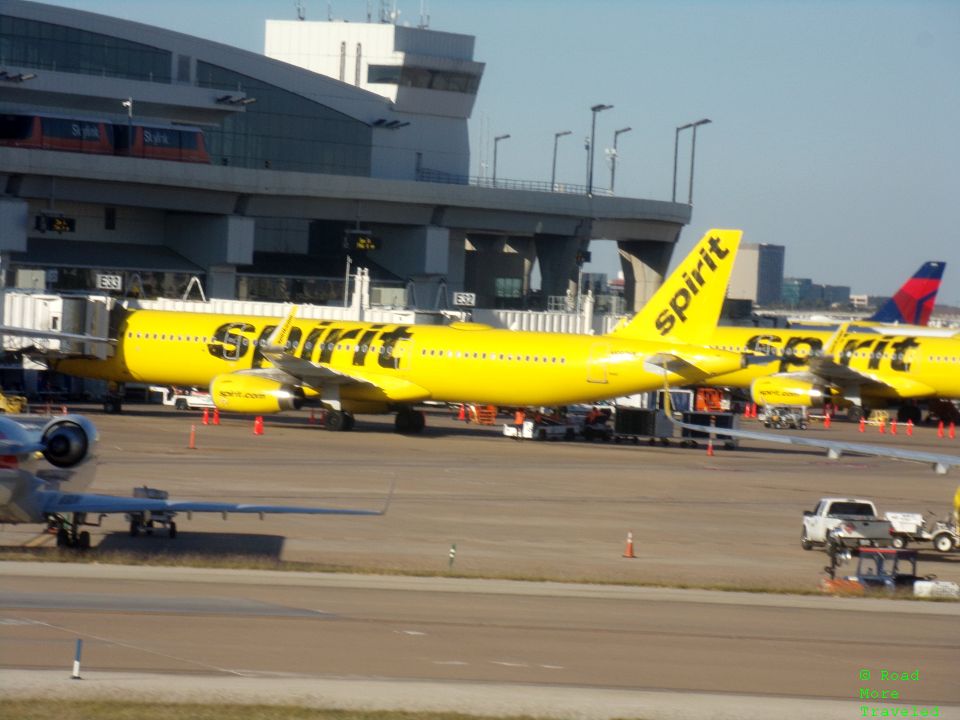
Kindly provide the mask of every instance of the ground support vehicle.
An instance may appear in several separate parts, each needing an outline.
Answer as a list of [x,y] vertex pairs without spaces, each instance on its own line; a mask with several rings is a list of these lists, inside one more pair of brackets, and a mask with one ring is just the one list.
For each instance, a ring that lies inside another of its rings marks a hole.
[[794,429],[803,430],[807,429],[808,422],[808,418],[805,407],[800,406],[768,406],[759,414],[758,419],[763,423],[765,427],[776,429]]
[[[177,526],[174,520],[177,512],[168,511],[127,513],[124,518],[130,523],[129,533],[131,537],[137,536],[141,530],[148,534],[152,534],[155,527],[160,526],[166,528],[171,539],[177,537]],[[132,497],[161,500],[167,500],[169,496],[168,492],[154,488],[144,486],[134,488]]]
[[810,550],[815,546],[823,546],[830,552],[838,548],[852,548],[890,546],[894,533],[891,521],[879,517],[874,503],[868,500],[843,498],[822,498],[814,510],[804,512],[801,540],[801,547],[805,550]]
[[706,442],[712,433],[715,443],[722,443],[725,449],[735,449],[738,445],[738,440],[732,437],[723,435],[722,428],[739,429],[739,416],[733,413],[723,412],[684,412],[681,417],[682,422],[690,424],[715,427],[717,432],[696,431],[683,428],[681,434],[681,447],[697,447],[699,440]]
[[955,522],[947,522],[937,521],[929,531],[928,534],[934,548],[940,552],[949,552],[957,550],[960,546],[960,529]]
[[[523,422],[522,439],[551,440],[574,440],[577,436],[580,429],[577,424],[562,421],[556,422],[543,421],[539,423],[532,420],[527,420]],[[517,427],[513,424],[503,424],[503,436],[513,438],[517,438]]]
[[624,407],[618,406],[615,415],[613,440],[617,443],[630,442],[638,444],[642,438],[651,444],[658,442],[664,445],[669,445],[674,432],[674,427],[672,422],[665,412],[661,410]]
[[851,558],[849,551],[842,550],[831,554],[831,564],[824,569],[828,576],[821,584],[822,591],[836,594],[861,595],[881,593],[892,594],[899,592],[909,592],[918,597],[937,598],[960,598],[960,585],[953,582],[937,580],[935,575],[917,576],[917,551],[891,548],[864,548],[858,553],[856,573],[836,578],[838,567]]
[[899,549],[905,548],[909,543],[927,540],[931,537],[926,531],[924,515],[918,513],[888,512],[883,515],[891,524],[894,533],[891,542],[892,547]]
[[169,387],[163,388],[162,403],[168,406],[172,406],[181,411],[192,410],[214,409],[215,406],[209,393],[195,390],[183,390],[178,388]]

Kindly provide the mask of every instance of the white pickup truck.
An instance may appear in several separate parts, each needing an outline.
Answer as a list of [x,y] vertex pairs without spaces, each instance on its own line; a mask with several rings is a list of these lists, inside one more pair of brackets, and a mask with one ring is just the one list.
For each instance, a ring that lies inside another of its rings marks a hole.
[[181,411],[194,410],[213,409],[215,406],[209,393],[196,390],[184,390],[172,387],[151,387],[151,390],[161,391],[162,395],[162,404],[172,406]]
[[804,550],[811,550],[814,546],[855,547],[870,546],[875,547],[890,546],[894,532],[891,522],[878,516],[874,503],[868,500],[843,498],[822,498],[814,510],[804,512],[801,546]]

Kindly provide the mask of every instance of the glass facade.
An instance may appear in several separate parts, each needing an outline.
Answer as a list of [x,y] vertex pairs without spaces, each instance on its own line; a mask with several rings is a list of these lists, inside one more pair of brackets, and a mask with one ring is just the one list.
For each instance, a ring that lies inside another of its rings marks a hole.
[[253,78],[201,61],[197,61],[197,85],[229,92],[242,92],[257,101],[247,105],[245,111],[227,117],[221,127],[205,129],[207,149],[214,164],[234,165],[242,167],[363,176],[370,176],[371,166],[372,130],[370,126],[306,98]]
[[436,70],[421,67],[369,65],[367,82],[372,83],[392,84],[404,87],[412,87],[472,94],[477,94],[479,88],[480,76],[467,73]]
[[0,67],[8,65],[64,72],[167,83],[171,83],[172,56],[171,52],[110,36],[38,21],[0,15]]

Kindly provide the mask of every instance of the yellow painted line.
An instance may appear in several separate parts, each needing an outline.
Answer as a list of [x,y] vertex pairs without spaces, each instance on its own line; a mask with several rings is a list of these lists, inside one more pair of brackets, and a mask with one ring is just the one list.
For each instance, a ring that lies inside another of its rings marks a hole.
[[25,547],[38,547],[42,545],[47,544],[51,541],[55,540],[55,536],[49,533],[44,532],[27,541],[22,545]]

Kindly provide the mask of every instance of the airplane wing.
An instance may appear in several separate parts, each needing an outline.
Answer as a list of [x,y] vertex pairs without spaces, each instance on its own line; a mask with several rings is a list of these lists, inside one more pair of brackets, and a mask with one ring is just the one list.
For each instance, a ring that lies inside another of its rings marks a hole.
[[325,386],[350,385],[357,384],[380,390],[389,400],[403,402],[414,402],[431,398],[429,391],[413,383],[398,377],[360,368],[348,372],[315,363],[307,359],[296,357],[286,346],[297,309],[294,305],[288,316],[274,331],[268,339],[262,351],[264,357],[272,363],[274,369],[245,371],[269,376],[270,372],[281,372],[303,385],[319,391]]
[[757,440],[758,441],[826,449],[828,456],[833,459],[839,459],[844,452],[862,455],[885,457],[899,460],[929,463],[937,474],[946,474],[951,467],[960,465],[960,456],[909,450],[901,448],[895,448],[872,444],[829,440],[812,437],[804,437],[786,434],[777,434],[737,429],[719,428],[674,421],[680,427],[721,437],[728,437]]
[[385,515],[387,509],[386,504],[382,510],[369,510],[316,507],[306,507],[275,505],[242,504],[219,502],[163,500],[159,499],[113,496],[83,493],[70,494],[66,493],[48,492],[46,500],[43,504],[43,512],[47,514],[80,513],[92,514],[182,512],[238,513],[373,516]]
[[699,354],[695,351],[689,356],[680,350],[676,352],[662,352],[651,355],[646,358],[646,364],[656,369],[677,375],[689,382],[696,382],[708,376],[731,371],[731,362],[739,363],[742,367],[744,362],[743,357],[732,353],[717,351],[712,355]]
[[837,363],[832,358],[826,357],[812,358],[809,362],[810,371],[817,377],[839,386],[848,386],[853,384],[892,391],[902,398],[917,398],[933,396],[935,392],[933,388],[908,376],[895,376],[891,373],[882,374],[878,373],[865,373]]

